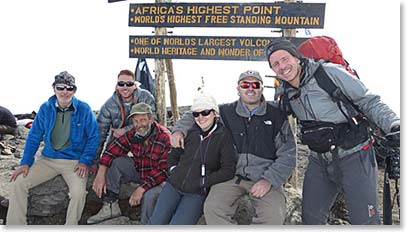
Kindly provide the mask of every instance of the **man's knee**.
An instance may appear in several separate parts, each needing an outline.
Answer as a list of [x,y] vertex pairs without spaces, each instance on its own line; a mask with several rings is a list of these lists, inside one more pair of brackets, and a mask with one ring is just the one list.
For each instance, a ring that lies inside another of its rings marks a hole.
[[150,189],[144,193],[143,198],[143,202],[141,203],[148,204],[154,204],[158,198],[160,193],[162,189],[161,186],[157,186],[151,189]]
[[74,186],[70,186],[69,191],[69,198],[72,199],[78,199],[76,200],[86,199],[87,192],[86,189],[86,184],[79,183],[77,184],[72,185]]
[[[25,177],[22,174],[18,176],[12,185],[12,188],[18,191],[27,192],[28,194],[28,190],[30,189],[30,184]],[[36,186],[31,186],[34,187]]]
[[215,211],[220,208],[220,202],[216,201],[213,197],[213,195],[209,195],[205,201],[204,204],[203,210],[205,215],[211,214]]

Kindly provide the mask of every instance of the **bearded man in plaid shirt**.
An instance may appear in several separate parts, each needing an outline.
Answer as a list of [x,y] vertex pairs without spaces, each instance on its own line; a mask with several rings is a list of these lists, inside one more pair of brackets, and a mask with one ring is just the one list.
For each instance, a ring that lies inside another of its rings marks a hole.
[[[147,103],[138,103],[133,106],[130,113],[129,118],[132,118],[133,128],[128,131],[122,136],[110,143],[102,155],[99,160],[99,168],[92,187],[98,197],[103,197],[103,207],[98,213],[87,220],[88,224],[94,224],[112,218],[120,216],[121,212],[118,202],[118,198],[120,190],[120,180],[122,179],[127,182],[134,182],[139,184],[129,199],[129,203],[132,207],[141,204],[141,224],[147,224],[150,217],[153,211],[156,200],[161,191],[163,182],[168,178],[168,171],[167,156],[170,149],[170,133],[168,129],[154,121],[151,108]],[[130,151],[134,157],[127,156]]]

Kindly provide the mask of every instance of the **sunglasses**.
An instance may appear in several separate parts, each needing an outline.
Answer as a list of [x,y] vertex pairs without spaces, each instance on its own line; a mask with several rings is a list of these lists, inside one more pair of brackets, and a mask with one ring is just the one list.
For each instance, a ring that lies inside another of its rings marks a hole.
[[119,81],[118,83],[117,81],[117,85],[121,87],[125,86],[126,85],[128,87],[130,87],[134,85],[135,84],[134,81],[126,81],[128,82],[123,81]]
[[75,90],[75,87],[73,86],[55,86],[55,89],[59,91],[63,91],[65,89],[70,92]]
[[206,116],[207,116],[214,110],[210,109],[212,110],[204,110],[200,112],[192,112],[192,115],[195,117],[199,117],[199,115]]
[[260,89],[261,85],[261,83],[259,82],[253,82],[243,81],[240,83],[240,87],[243,89],[248,89],[251,85],[252,89]]

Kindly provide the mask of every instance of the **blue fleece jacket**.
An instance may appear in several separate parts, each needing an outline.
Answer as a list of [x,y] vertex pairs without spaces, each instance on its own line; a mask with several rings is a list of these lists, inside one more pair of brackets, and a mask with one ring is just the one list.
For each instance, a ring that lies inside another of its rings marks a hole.
[[56,101],[57,99],[55,95],[46,102],[42,104],[35,118],[29,133],[27,137],[23,157],[20,163],[21,166],[27,164],[31,167],[34,162],[34,157],[40,145],[41,141],[44,141],[44,147],[41,154],[46,157],[56,159],[80,160],[78,162],[88,165],[92,164],[95,154],[99,144],[99,131],[95,116],[89,105],[73,97],[72,102],[74,109],[71,119],[70,136],[70,141],[69,145],[58,151],[54,150],[51,144],[51,135],[55,122],[57,112]]

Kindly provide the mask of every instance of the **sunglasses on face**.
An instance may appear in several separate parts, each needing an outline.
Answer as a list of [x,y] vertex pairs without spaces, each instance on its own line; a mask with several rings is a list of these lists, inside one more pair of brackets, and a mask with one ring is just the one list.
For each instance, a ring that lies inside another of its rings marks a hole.
[[260,89],[261,85],[261,83],[259,82],[253,82],[243,81],[240,83],[240,87],[243,89],[248,89],[251,85],[252,89]]
[[134,85],[135,84],[134,81],[126,81],[128,82],[123,81],[119,81],[118,83],[117,81],[117,85],[120,87],[122,87],[126,85],[128,87],[130,87]]
[[55,89],[59,91],[63,91],[65,88],[67,91],[71,91],[70,92],[75,90],[75,87],[73,86],[55,86]]
[[195,117],[199,117],[199,115],[206,116],[207,116],[214,110],[204,110],[200,112],[192,112],[193,116]]

